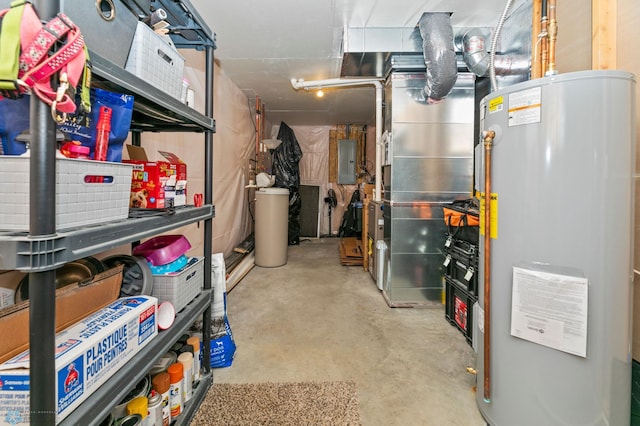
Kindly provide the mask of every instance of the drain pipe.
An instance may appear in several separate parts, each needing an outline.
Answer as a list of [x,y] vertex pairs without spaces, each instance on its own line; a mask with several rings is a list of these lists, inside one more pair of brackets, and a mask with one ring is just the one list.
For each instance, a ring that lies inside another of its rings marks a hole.
[[382,186],[382,151],[383,147],[382,142],[382,119],[383,97],[383,89],[381,81],[378,81],[374,84],[376,93],[376,135],[375,156],[376,160],[375,169],[375,183],[374,181],[375,192],[374,201],[379,202],[381,201]]
[[484,266],[484,363],[484,372],[484,400],[487,404],[491,402],[491,151],[495,134],[493,130],[483,131],[483,136],[485,152],[485,158],[484,162],[485,166],[484,209],[484,254],[483,258]]
[[381,201],[381,191],[382,187],[381,183],[382,169],[382,114],[383,94],[382,79],[338,79],[331,79],[311,81],[305,81],[302,79],[291,79],[291,85],[295,90],[299,90],[303,89],[307,91],[317,89],[328,88],[353,87],[367,85],[374,85],[376,92],[376,115],[375,119],[376,139],[375,191],[375,195],[374,200],[378,202]]
[[255,104],[255,157],[254,155],[255,160],[256,174],[261,171],[262,166],[265,166],[261,162],[261,147],[262,137],[261,139],[262,132],[262,128],[261,113],[262,109],[261,104],[260,97],[256,95]]
[[292,86],[295,90],[299,90],[303,89],[307,91],[328,88],[351,87],[366,85],[370,85],[381,82],[383,78],[360,78],[346,79],[338,78],[321,80],[307,81],[303,79],[298,79],[292,78],[290,81]]

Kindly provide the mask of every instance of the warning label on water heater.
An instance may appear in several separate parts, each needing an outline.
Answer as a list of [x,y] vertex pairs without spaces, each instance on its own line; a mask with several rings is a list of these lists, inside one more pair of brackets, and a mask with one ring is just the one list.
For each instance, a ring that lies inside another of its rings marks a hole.
[[509,104],[508,111],[508,126],[515,126],[541,122],[541,88],[539,87],[534,88],[510,94],[508,100]]
[[582,357],[586,357],[588,300],[588,280],[582,277],[557,274],[517,267],[513,267],[513,284],[511,318],[511,335],[542,345]]
[[503,96],[499,96],[495,98],[494,98],[489,101],[489,112],[490,114],[501,111],[503,110],[503,106],[504,102]]

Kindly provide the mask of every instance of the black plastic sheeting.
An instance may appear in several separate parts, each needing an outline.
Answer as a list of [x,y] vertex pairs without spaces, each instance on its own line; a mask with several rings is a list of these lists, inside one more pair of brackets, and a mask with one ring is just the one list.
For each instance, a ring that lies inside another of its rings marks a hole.
[[288,230],[288,245],[298,245],[300,242],[300,213],[302,204],[299,189],[300,183],[299,162],[303,154],[293,130],[286,123],[281,122],[277,138],[283,142],[273,151],[273,172],[275,176],[275,187],[286,188],[289,190],[289,207]]

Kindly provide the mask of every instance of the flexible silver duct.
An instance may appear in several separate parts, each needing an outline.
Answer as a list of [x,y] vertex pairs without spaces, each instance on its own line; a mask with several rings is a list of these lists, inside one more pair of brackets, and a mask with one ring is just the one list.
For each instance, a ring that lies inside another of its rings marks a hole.
[[418,24],[423,43],[423,54],[426,67],[426,85],[424,90],[429,103],[436,103],[441,101],[449,94],[457,79],[457,67],[453,39],[453,30],[450,19],[450,13],[424,13]]
[[[469,70],[478,76],[482,77],[486,75],[490,67],[490,56],[486,49],[486,38],[483,32],[477,28],[473,28],[466,31],[462,36],[462,41],[463,59]],[[494,59],[494,65],[495,73],[502,76],[523,74],[528,72],[530,67],[530,60],[528,55],[513,55],[496,55]]]

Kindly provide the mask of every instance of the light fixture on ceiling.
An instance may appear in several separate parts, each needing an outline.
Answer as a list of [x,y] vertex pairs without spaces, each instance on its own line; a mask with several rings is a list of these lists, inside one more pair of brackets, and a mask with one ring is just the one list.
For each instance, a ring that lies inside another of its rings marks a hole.
[[318,89],[316,93],[316,96],[320,98],[322,98],[324,95],[324,93],[322,89]]

